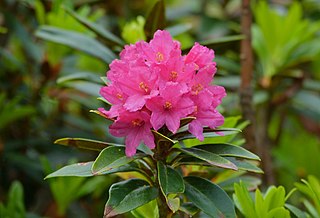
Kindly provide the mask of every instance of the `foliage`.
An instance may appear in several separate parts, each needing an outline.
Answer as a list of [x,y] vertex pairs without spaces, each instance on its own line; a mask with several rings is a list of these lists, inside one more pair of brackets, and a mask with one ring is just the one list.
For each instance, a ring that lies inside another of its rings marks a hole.
[[309,175],[307,180],[302,179],[301,181],[303,182],[299,183],[295,183],[295,185],[300,192],[304,194],[307,198],[308,199],[304,198],[302,201],[304,205],[307,209],[311,217],[316,217],[314,218],[320,217],[320,181],[315,177],[311,175]]
[[263,196],[259,189],[256,190],[254,200],[252,198],[249,192],[244,184],[241,181],[240,184],[234,184],[235,188],[235,193],[233,196],[234,201],[236,206],[244,217],[252,218],[257,217],[271,217],[269,218],[276,217],[290,217],[290,212],[285,207],[285,203],[288,196],[285,196],[285,190],[282,186],[276,187],[271,185]]

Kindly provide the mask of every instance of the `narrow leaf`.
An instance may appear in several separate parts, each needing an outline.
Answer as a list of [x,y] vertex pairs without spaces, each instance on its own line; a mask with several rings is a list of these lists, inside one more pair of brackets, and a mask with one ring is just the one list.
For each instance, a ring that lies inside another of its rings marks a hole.
[[186,187],[185,193],[189,200],[191,201],[200,209],[205,213],[212,217],[226,217],[235,218],[236,216],[234,207],[233,203],[226,193],[221,188],[210,181],[199,177],[190,176],[184,178]]
[[231,157],[226,157],[226,159],[230,161],[234,164],[236,165],[239,170],[243,170],[251,172],[263,174],[263,171],[258,167],[252,163],[249,162],[244,160],[239,160],[235,158]]
[[[92,161],[89,162],[72,164],[67,166],[65,166],[58,170],[52,173],[45,177],[45,179],[56,177],[66,177],[70,176],[81,177],[87,177],[94,176],[96,175],[92,173],[91,169],[94,162]],[[132,163],[125,165],[115,169],[104,172],[103,175],[121,172],[128,172],[135,171],[139,172],[140,170],[136,164],[130,164]]]
[[156,30],[165,28],[165,9],[164,0],[158,0],[155,4],[152,9],[149,13],[147,17],[144,29],[147,39],[151,39],[153,35]]
[[205,144],[201,145],[193,146],[193,148],[197,148],[203,150],[220,155],[220,156],[231,157],[236,157],[255,160],[260,160],[260,158],[256,155],[239,146],[235,146],[230,144],[224,144],[220,143],[222,144]]
[[62,138],[57,140],[53,143],[57,144],[74,147],[91,150],[100,151],[109,146],[120,146],[125,147],[125,145],[110,143],[94,140],[87,139],[81,138]]
[[[204,128],[203,133],[204,131],[204,137],[206,138],[215,137],[219,137],[228,135],[232,134],[236,134],[240,132],[241,132],[241,130],[236,128],[224,128],[216,129]],[[182,131],[179,131],[171,137],[172,139],[180,141],[187,139],[192,139],[197,138],[188,131],[184,129],[186,128],[181,128]]]
[[158,192],[156,188],[149,186],[147,182],[143,180],[139,179],[131,179],[119,183],[113,184],[109,190],[109,198],[105,206],[104,217],[110,217],[130,211],[149,202],[158,197]]
[[73,11],[68,8],[65,8],[65,9],[69,15],[70,15],[86,27],[95,33],[99,36],[108,41],[118,44],[118,45],[123,46],[124,44],[124,42],[119,38],[115,35],[107,30],[101,26],[83,17],[78,15],[77,13]]
[[78,32],[66,30],[59,28],[47,26],[41,26],[36,32],[36,36],[42,39],[50,41],[68,46],[72,48],[77,49],[95,57],[107,63],[111,63],[116,57],[114,53],[108,48],[93,38]]
[[181,148],[177,149],[184,153],[197,158],[201,160],[205,161],[211,165],[223,168],[231,169],[236,170],[238,169],[237,166],[230,161],[216,154],[202,150],[194,148]]

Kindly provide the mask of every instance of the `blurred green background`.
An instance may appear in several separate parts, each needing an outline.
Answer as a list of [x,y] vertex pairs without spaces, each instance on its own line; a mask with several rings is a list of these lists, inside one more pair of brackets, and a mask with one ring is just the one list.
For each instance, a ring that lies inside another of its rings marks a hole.
[[[14,211],[11,217],[102,217],[104,205],[108,195],[108,189],[112,182],[119,180],[118,176],[87,178],[60,178],[43,181],[44,176],[68,163],[92,160],[97,154],[53,144],[56,139],[64,137],[80,137],[115,142],[120,142],[108,134],[109,122],[88,111],[106,105],[97,100],[99,89],[103,84],[102,77],[108,69],[108,64],[116,57],[125,44],[150,39],[157,27],[168,29],[173,37],[181,42],[183,51],[188,51],[196,41],[215,50],[218,71],[213,84],[225,86],[228,94],[219,110],[226,116],[240,116],[241,112],[239,96],[241,60],[240,49],[240,42],[244,37],[241,32],[241,0],[167,0],[158,2],[154,0],[51,0],[1,0],[0,5],[0,201],[0,211]],[[271,161],[263,160],[273,171],[261,177],[263,186],[271,185],[266,177],[273,178],[272,183],[276,185],[282,185],[289,190],[302,178],[313,175],[320,180],[320,0],[307,0],[293,1],[287,0],[261,1],[250,1],[253,15],[252,34],[252,47],[254,54],[254,67],[252,85],[253,105],[257,129],[256,136],[267,153],[271,155]],[[302,208],[301,196],[297,195],[291,198],[292,203]]]

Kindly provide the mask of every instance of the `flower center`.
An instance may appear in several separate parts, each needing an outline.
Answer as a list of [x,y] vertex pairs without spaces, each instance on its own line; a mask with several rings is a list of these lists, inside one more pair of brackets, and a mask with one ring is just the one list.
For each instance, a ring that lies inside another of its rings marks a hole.
[[157,62],[159,62],[163,61],[164,57],[162,53],[161,52],[157,52],[156,54],[156,58]]
[[123,98],[122,94],[118,93],[117,93],[116,97],[121,100],[123,99]]
[[178,73],[175,71],[171,71],[170,74],[170,78],[171,80],[175,80],[178,76]]
[[140,89],[145,91],[147,93],[149,91],[149,87],[143,82],[140,82],[139,85]]
[[172,108],[172,106],[171,102],[167,101],[166,101],[163,106],[165,110],[168,110]]
[[131,121],[132,125],[135,127],[139,127],[143,125],[144,123],[144,121],[140,119],[135,119]]
[[202,84],[198,83],[200,84],[197,84],[192,86],[192,90],[196,96],[202,89],[203,91],[203,87],[204,88]]
[[196,71],[199,70],[199,64],[198,66],[195,62],[194,64],[194,68]]

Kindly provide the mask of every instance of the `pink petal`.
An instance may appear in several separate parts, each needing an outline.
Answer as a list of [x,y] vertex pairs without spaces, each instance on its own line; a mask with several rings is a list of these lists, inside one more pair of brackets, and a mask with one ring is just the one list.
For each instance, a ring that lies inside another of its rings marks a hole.
[[146,101],[144,97],[145,96],[139,95],[133,95],[129,97],[128,97],[125,104],[124,103],[124,108],[131,112],[133,112],[139,110],[145,105]]
[[203,128],[200,122],[197,121],[199,120],[196,120],[192,121],[189,125],[189,129],[188,127],[189,132],[193,134],[198,139],[201,141],[205,140],[204,139],[203,130]]

